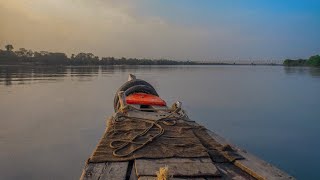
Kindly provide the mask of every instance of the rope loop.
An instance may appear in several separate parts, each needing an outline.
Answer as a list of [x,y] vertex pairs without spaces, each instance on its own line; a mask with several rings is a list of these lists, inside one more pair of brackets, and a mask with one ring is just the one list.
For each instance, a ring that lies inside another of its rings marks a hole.
[[[169,126],[173,126],[177,124],[177,120],[183,117],[185,115],[183,115],[176,113],[182,109],[178,108],[176,109],[166,116],[157,120],[149,119],[145,118],[131,117],[127,116],[120,112],[117,112],[113,120],[116,124],[117,122],[130,121],[141,121],[149,124],[151,124],[142,131],[141,132],[130,139],[124,139],[114,140],[110,142],[109,146],[114,149],[113,154],[114,156],[119,157],[124,157],[128,156],[132,154],[138,150],[144,147],[149,143],[153,141],[157,138],[163,135],[165,131],[163,127],[160,125],[163,124]],[[145,136],[152,128],[157,128],[158,130],[157,134],[153,136],[142,142],[137,141],[139,138]],[[127,153],[124,153],[122,154],[118,152],[124,149],[131,144],[135,144],[140,146],[138,146]],[[178,114],[180,116],[176,117],[170,117],[174,114]]]

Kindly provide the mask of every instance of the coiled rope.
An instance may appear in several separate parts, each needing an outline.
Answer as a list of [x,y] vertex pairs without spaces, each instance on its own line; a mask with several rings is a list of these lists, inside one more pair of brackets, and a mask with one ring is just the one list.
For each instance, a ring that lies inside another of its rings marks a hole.
[[[126,121],[140,121],[145,122],[151,124],[147,127],[141,132],[130,139],[129,140],[125,139],[115,140],[111,141],[109,145],[111,148],[116,149],[113,151],[113,155],[117,157],[126,157],[132,154],[157,138],[164,134],[165,130],[164,129],[161,125],[161,123],[170,126],[174,126],[177,122],[177,120],[182,118],[184,115],[184,113],[180,114],[176,113],[181,110],[181,108],[177,108],[166,116],[162,118],[155,120],[145,118],[131,117],[130,117],[118,112],[115,114],[117,114],[113,119],[114,123]],[[148,139],[146,141],[142,142],[137,141],[137,139],[144,136],[154,127],[158,128],[158,131],[156,135],[152,136]],[[120,155],[119,151],[126,148],[128,145],[133,144],[140,145],[128,152]],[[180,116],[176,117],[170,117],[175,114],[177,114]],[[114,144],[119,144],[117,145]]]

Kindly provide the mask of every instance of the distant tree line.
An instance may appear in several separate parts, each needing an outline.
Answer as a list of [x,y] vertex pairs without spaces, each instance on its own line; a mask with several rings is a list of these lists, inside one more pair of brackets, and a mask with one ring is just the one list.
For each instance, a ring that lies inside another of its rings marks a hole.
[[320,67],[320,56],[318,55],[314,55],[316,56],[312,56],[308,59],[299,59],[295,60],[287,59],[283,62],[283,65],[288,66],[315,66]]
[[0,64],[6,64],[10,65],[21,64],[44,65],[191,65],[206,64],[204,63],[199,63],[191,61],[177,61],[165,59],[158,59],[154,60],[148,59],[127,58],[121,57],[123,58],[105,57],[100,58],[91,53],[84,53],[82,52],[77,54],[73,54],[70,58],[64,53],[57,52],[39,51],[40,52],[24,49],[26,48],[21,48],[15,52],[13,45],[9,44],[5,46],[5,50],[0,49]]
[[[184,61],[180,61],[165,59],[150,59],[126,58],[104,57],[100,58],[92,53],[86,53],[82,52],[77,54],[72,54],[70,58],[64,53],[58,52],[38,51],[34,51],[23,48],[19,48],[18,50],[14,50],[13,44],[6,45],[4,50],[0,49],[0,65],[59,65],[77,65],[81,66],[100,65],[257,65],[259,64],[246,62],[233,63],[231,62],[206,62]],[[295,65],[296,61],[294,60],[285,60],[284,65]],[[259,65],[280,65],[273,63],[260,63]]]

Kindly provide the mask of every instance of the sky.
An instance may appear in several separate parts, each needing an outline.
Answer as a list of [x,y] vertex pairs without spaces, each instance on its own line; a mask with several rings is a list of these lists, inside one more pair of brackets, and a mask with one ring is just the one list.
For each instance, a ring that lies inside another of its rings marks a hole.
[[227,60],[281,60],[287,58],[305,58],[320,53],[320,1],[316,0],[204,0],[198,1],[192,0],[69,0],[0,0],[0,45],[3,50],[6,44],[12,44],[17,49],[22,47],[38,51],[43,50],[57,52],[66,52],[69,56],[81,52],[90,52],[100,56],[128,57],[141,58],[165,58],[179,60],[214,61]]

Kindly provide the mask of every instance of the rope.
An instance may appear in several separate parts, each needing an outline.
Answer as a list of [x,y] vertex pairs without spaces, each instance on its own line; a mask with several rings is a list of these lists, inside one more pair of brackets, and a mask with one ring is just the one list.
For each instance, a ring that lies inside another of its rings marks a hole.
[[[173,114],[177,113],[182,108],[178,108],[176,109],[166,116],[157,120],[155,120],[144,118],[132,117],[126,116],[118,111],[115,116],[114,121],[115,123],[123,121],[142,121],[150,124],[151,125],[147,127],[141,132],[129,140],[125,139],[115,140],[110,142],[109,146],[114,149],[113,154],[114,156],[119,157],[125,157],[130,155],[142,148],[157,138],[164,134],[165,130],[164,129],[161,125],[160,123],[170,126],[174,126],[177,122],[177,120],[181,118],[183,114],[178,117],[174,117],[170,118]],[[152,136],[144,142],[140,142],[136,141],[139,137],[142,137],[146,135],[153,127],[159,128],[158,129],[158,131],[156,135]],[[138,146],[127,153],[123,154],[117,153],[121,150],[130,145],[131,144],[133,144],[140,145]],[[114,145],[116,144],[121,144],[119,145]]]

